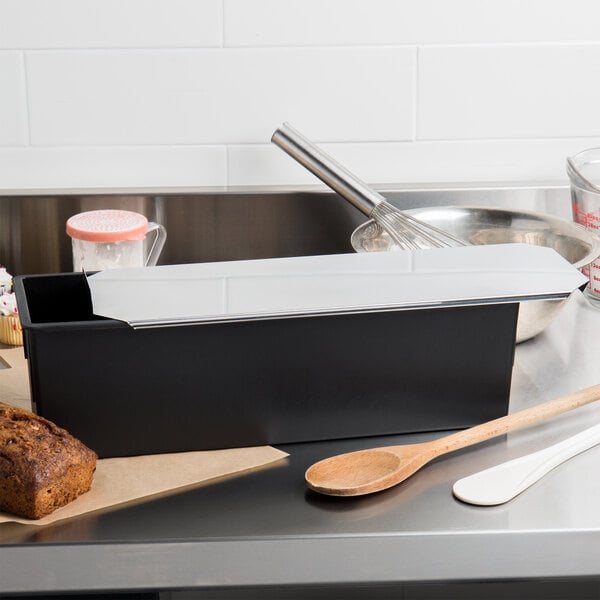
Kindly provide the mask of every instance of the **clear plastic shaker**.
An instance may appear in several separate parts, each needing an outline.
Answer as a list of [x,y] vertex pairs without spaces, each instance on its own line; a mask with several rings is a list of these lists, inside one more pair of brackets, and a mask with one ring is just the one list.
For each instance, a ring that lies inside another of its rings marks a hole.
[[[166,240],[166,230],[162,225],[148,221],[145,216],[135,212],[123,210],[106,209],[80,213],[69,218],[66,225],[67,234],[72,238],[73,262],[74,271],[98,271],[117,268],[152,266],[156,264]],[[147,251],[146,236],[150,232],[156,232],[153,242]]]
[[[567,173],[570,179],[573,219],[577,222],[596,235],[600,234],[600,148],[592,148],[567,158]],[[585,291],[586,296],[596,306],[600,307],[600,258],[597,258],[581,271],[590,278],[590,282]]]

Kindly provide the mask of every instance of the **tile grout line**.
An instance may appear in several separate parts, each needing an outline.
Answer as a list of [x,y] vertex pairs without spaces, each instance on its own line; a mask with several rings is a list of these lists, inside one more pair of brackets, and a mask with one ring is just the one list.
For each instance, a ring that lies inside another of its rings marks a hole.
[[224,4],[225,0],[221,0],[220,22],[221,28],[221,45],[189,43],[181,45],[176,43],[123,45],[118,44],[102,46],[89,45],[21,46],[7,45],[0,48],[0,52],[12,52],[17,51],[36,52],[119,51],[147,51],[208,50],[222,49],[237,50],[278,50],[287,49],[291,50],[330,49],[375,49],[408,48],[412,47],[441,49],[488,48],[535,47],[600,47],[600,39],[576,40],[500,41],[492,42],[486,41],[414,42],[361,42],[329,43],[325,42],[311,43],[285,43],[241,44],[225,45],[225,27]]
[[420,51],[420,47],[416,45],[415,52],[414,87],[413,94],[414,109],[413,110],[413,142],[416,142],[419,138],[418,126],[419,114],[419,77]]
[[225,169],[224,177],[226,185],[230,185],[230,170],[229,166],[230,158],[230,154],[229,145],[225,143],[225,160],[224,171]]
[[31,140],[31,110],[30,101],[29,78],[27,58],[26,51],[21,51],[21,62],[23,73],[23,89],[25,105],[25,110],[26,116],[25,120],[26,136],[26,143],[27,147],[32,147]]
[[[503,138],[499,137],[481,138],[437,138],[382,140],[338,140],[318,141],[319,144],[336,146],[341,145],[365,146],[380,145],[417,145],[440,144],[448,145],[457,144],[467,144],[471,145],[482,144],[513,143],[560,142],[567,142],[576,143],[587,140],[600,140],[600,134],[592,135],[554,136],[524,137],[511,137]],[[266,148],[271,146],[268,142],[259,141],[249,142],[198,142],[188,143],[170,142],[146,144],[142,143],[108,143],[104,144],[92,143],[73,144],[68,142],[63,144],[45,143],[30,147],[40,150],[49,149],[95,149],[100,150],[121,149],[165,149],[169,148],[178,149],[200,149],[221,148],[258,147]],[[0,144],[0,148],[16,148],[20,146],[13,144]]]
[[221,41],[220,39],[221,44],[220,46],[222,49],[225,48],[225,0],[220,0],[220,11],[219,13],[221,29]]

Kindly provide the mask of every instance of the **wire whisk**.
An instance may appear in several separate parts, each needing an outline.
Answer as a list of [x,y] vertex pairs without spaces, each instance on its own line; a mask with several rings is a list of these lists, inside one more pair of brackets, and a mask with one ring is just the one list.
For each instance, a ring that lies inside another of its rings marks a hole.
[[438,248],[471,245],[449,233],[405,213],[388,202],[383,195],[372,189],[312,143],[286,122],[274,132],[271,141],[310,171],[341,196],[370,218],[386,232],[398,248],[410,250],[432,248]]

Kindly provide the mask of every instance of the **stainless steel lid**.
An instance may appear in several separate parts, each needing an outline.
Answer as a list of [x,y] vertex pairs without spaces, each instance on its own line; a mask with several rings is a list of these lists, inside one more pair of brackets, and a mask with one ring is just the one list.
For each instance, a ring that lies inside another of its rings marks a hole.
[[523,244],[492,245],[383,253],[347,254],[162,266],[147,268],[106,270],[88,277],[94,314],[124,321],[136,328],[352,313],[489,303],[524,301],[543,298],[564,298],[588,280],[553,249]]

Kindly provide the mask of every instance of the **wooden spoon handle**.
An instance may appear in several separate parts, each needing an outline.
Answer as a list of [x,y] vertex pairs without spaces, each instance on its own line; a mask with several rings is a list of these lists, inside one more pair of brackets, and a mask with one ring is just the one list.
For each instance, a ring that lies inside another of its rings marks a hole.
[[600,399],[600,384],[598,384],[521,411],[499,418],[441,438],[430,443],[435,457],[467,446],[479,443],[486,440],[546,419],[584,405],[591,403]]

